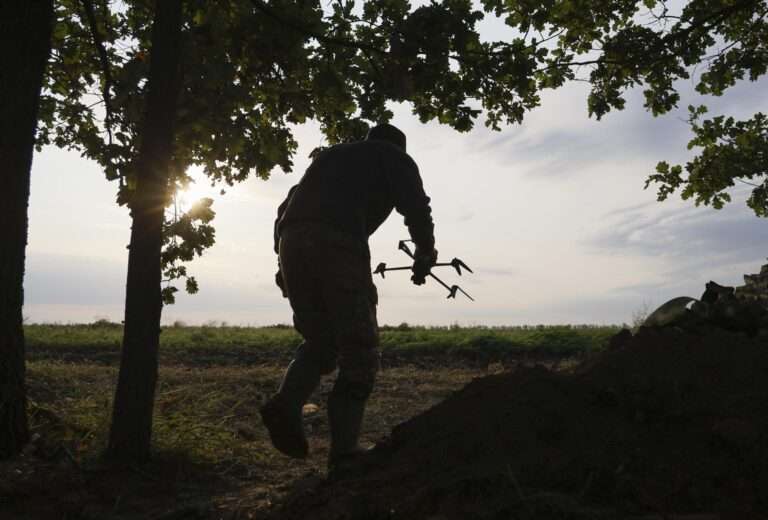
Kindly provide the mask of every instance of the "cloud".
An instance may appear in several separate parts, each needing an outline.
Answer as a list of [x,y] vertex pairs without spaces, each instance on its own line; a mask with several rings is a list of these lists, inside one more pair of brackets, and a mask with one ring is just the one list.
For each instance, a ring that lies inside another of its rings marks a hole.
[[495,277],[514,277],[519,276],[520,273],[519,270],[514,269],[498,268],[482,268],[482,275],[489,275]]
[[703,207],[696,208],[680,202],[676,208],[661,208],[648,205],[638,205],[607,213],[604,220],[606,226],[584,241],[583,245],[593,252],[602,255],[618,255],[662,259],[662,266],[653,278],[630,285],[614,288],[612,294],[620,298],[633,298],[658,304],[675,296],[686,295],[697,297],[703,292],[705,281],[713,280],[725,285],[740,285],[744,274],[758,271],[768,253],[768,221],[757,217],[743,205],[743,197],[734,197],[735,202],[719,211]]
[[117,262],[96,257],[47,254],[39,254],[31,252],[28,256],[24,283],[26,304],[59,305],[99,305],[120,304],[124,299],[124,293],[126,265]]
[[630,253],[636,255],[661,255],[687,257],[694,263],[703,256],[709,259],[714,256],[724,259],[742,259],[759,255],[767,249],[768,239],[768,221],[757,217],[747,208],[743,206],[742,197],[734,196],[735,202],[720,211],[707,207],[683,207],[653,210],[651,206],[642,205],[630,208],[625,212],[613,211],[605,215],[606,227],[596,233],[588,240],[586,245],[603,253]]
[[[90,321],[99,317],[120,321],[123,315],[123,306],[125,299],[126,264],[95,257],[33,253],[28,258],[25,279],[25,314],[35,321]],[[272,282],[272,274],[259,276],[243,268],[236,283],[218,273],[196,268],[193,261],[189,271],[197,277],[200,287],[199,294],[190,295],[183,291],[183,283],[178,283],[177,303],[164,308],[164,322],[182,319],[190,323],[201,323],[213,319],[235,322],[268,323],[290,320],[290,311]]]
[[707,104],[712,115],[723,113],[743,118],[768,107],[767,79],[755,82],[741,81],[723,97],[702,96],[694,92],[691,82],[678,82],[677,86],[681,95],[680,107],[662,116],[654,117],[643,108],[644,98],[640,87],[626,93],[628,110],[610,112],[600,121],[588,117],[586,110],[587,86],[571,84],[555,92],[546,92],[543,96],[542,106],[527,114],[524,125],[504,128],[501,133],[490,133],[481,127],[470,133],[468,149],[477,150],[503,163],[520,162],[529,164],[528,174],[558,178],[601,166],[613,166],[619,174],[622,169],[622,164],[629,160],[644,159],[653,164],[659,160],[684,161],[693,154],[686,147],[692,136],[687,121],[687,104]]
[[521,131],[513,133],[503,133],[498,136],[479,138],[482,142],[480,148],[487,154],[501,161],[528,164],[527,175],[545,176],[555,178],[560,178],[596,168],[612,168],[615,173],[622,173],[627,161],[640,159],[651,162],[663,159],[676,158],[684,151],[689,137],[688,127],[675,118],[654,119],[649,115],[636,111],[613,114],[600,122],[587,119],[586,115],[563,114],[562,119],[553,116],[554,121],[530,124]]

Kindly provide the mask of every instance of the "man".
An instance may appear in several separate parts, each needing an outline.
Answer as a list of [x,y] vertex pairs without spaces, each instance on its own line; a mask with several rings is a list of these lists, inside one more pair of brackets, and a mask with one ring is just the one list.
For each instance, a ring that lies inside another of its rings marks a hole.
[[308,447],[302,424],[302,408],[319,383],[321,376],[340,369],[327,403],[331,440],[328,465],[330,474],[354,463],[364,451],[358,442],[366,401],[372,390],[379,365],[376,289],[372,281],[368,238],[386,219],[394,208],[405,217],[405,223],[416,246],[412,281],[420,286],[437,259],[430,206],[415,162],[406,154],[406,136],[392,125],[382,124],[370,130],[365,141],[336,145],[319,154],[279,208],[275,228],[275,250],[280,257],[276,281],[290,301],[294,314],[295,327],[304,338],[286,372],[279,390],[261,409],[261,416],[276,449],[293,458],[306,458]]

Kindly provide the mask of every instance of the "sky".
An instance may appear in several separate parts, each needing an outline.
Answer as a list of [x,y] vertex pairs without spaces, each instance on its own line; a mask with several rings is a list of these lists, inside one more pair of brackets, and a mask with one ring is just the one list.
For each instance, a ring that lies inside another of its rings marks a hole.
[[[685,121],[688,104],[707,103],[713,116],[722,113],[742,118],[768,109],[767,80],[741,83],[719,98],[696,96],[690,82],[680,83],[681,108],[656,119],[643,110],[640,91],[629,92],[626,110],[607,114],[601,122],[587,117],[587,85],[580,83],[544,93],[541,107],[528,114],[524,123],[493,132],[480,124],[464,135],[436,123],[420,124],[407,105],[394,105],[394,123],[408,135],[408,150],[419,166],[425,187],[432,201],[436,243],[442,262],[461,257],[475,272],[459,277],[451,270],[439,271],[446,281],[459,284],[477,300],[446,299],[446,291],[433,282],[416,288],[404,271],[377,280],[380,324],[467,325],[622,324],[678,295],[700,296],[709,279],[725,285],[741,285],[743,274],[758,272],[768,256],[768,223],[746,208],[747,187],[734,189],[734,202],[719,211],[674,197],[657,203],[655,188],[642,189],[658,160],[681,163],[694,154],[685,148],[691,133]],[[24,312],[27,322],[86,323],[101,319],[122,321],[130,224],[127,210],[114,202],[117,185],[107,181],[97,165],[74,152],[47,147],[33,158]],[[272,227],[278,205],[309,164],[308,152],[324,142],[316,124],[296,128],[299,147],[292,174],[275,170],[268,181],[252,178],[214,197],[216,244],[188,267],[201,286],[198,295],[177,294],[177,303],[163,309],[163,323],[261,325],[291,322],[291,309],[274,284],[276,258],[272,248]],[[408,238],[402,217],[395,212],[370,240],[373,264],[408,265],[408,258],[396,249],[398,240]],[[198,192],[218,194],[201,180]]]

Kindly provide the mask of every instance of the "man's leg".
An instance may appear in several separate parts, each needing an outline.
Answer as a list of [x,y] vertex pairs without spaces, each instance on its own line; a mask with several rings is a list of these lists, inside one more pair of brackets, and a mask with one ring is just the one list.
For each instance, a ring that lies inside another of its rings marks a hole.
[[346,473],[344,466],[363,451],[358,444],[367,399],[371,393],[379,366],[378,339],[378,329],[376,317],[377,293],[371,277],[370,258],[365,245],[338,235],[330,239],[331,247],[320,248],[324,260],[321,264],[321,292],[330,321],[339,370],[336,382],[328,399],[328,413],[331,436],[331,445],[328,463],[330,476]]
[[309,261],[314,245],[310,242],[312,237],[300,232],[287,234],[281,239],[280,248],[281,270],[294,314],[294,325],[305,340],[298,348],[294,360],[289,364],[278,391],[261,409],[262,419],[269,432],[272,443],[282,453],[295,458],[305,458],[308,453],[308,446],[303,427],[302,408],[319,383],[321,376],[332,372],[336,367],[336,355],[333,349],[333,339],[316,276]]
[[353,294],[348,295],[352,298],[336,308],[334,323],[335,329],[335,342],[338,352],[339,373],[328,400],[328,412],[331,437],[331,446],[329,458],[329,473],[344,472],[345,462],[350,461],[364,451],[358,444],[367,399],[372,391],[379,366],[378,337],[375,296],[371,296],[370,287],[362,287]]
[[284,454],[294,458],[305,458],[308,453],[308,446],[302,422],[302,408],[319,384],[322,375],[332,372],[335,367],[335,359],[327,360],[318,355],[322,350],[313,348],[312,344],[305,342],[298,347],[294,360],[289,364],[278,391],[261,409],[262,420],[268,429],[273,446]]
[[328,412],[331,437],[331,446],[329,458],[329,467],[348,456],[358,454],[362,449],[359,445],[359,437],[367,400],[373,389],[373,382],[367,383],[352,380],[346,375],[340,372],[328,399]]

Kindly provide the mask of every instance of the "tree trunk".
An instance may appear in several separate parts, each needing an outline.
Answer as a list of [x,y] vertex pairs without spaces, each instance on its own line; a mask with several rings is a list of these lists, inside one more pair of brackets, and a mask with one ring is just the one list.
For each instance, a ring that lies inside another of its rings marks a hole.
[[158,369],[158,352],[162,304],[161,299],[161,259],[163,217],[168,195],[168,171],[173,152],[174,123],[180,86],[181,24],[181,0],[157,0],[152,31],[146,112],[137,162],[137,186],[131,205],[132,227],[129,251],[124,328],[121,362],[106,457],[119,462],[144,462],[149,459],[154,398]]
[[40,93],[49,52],[53,17],[52,0],[29,0],[21,2],[10,0],[0,0],[0,223],[0,336],[0,459],[16,455],[28,440],[28,427],[26,411],[24,334],[22,325],[23,281],[28,228],[27,210],[29,197],[31,167]]

